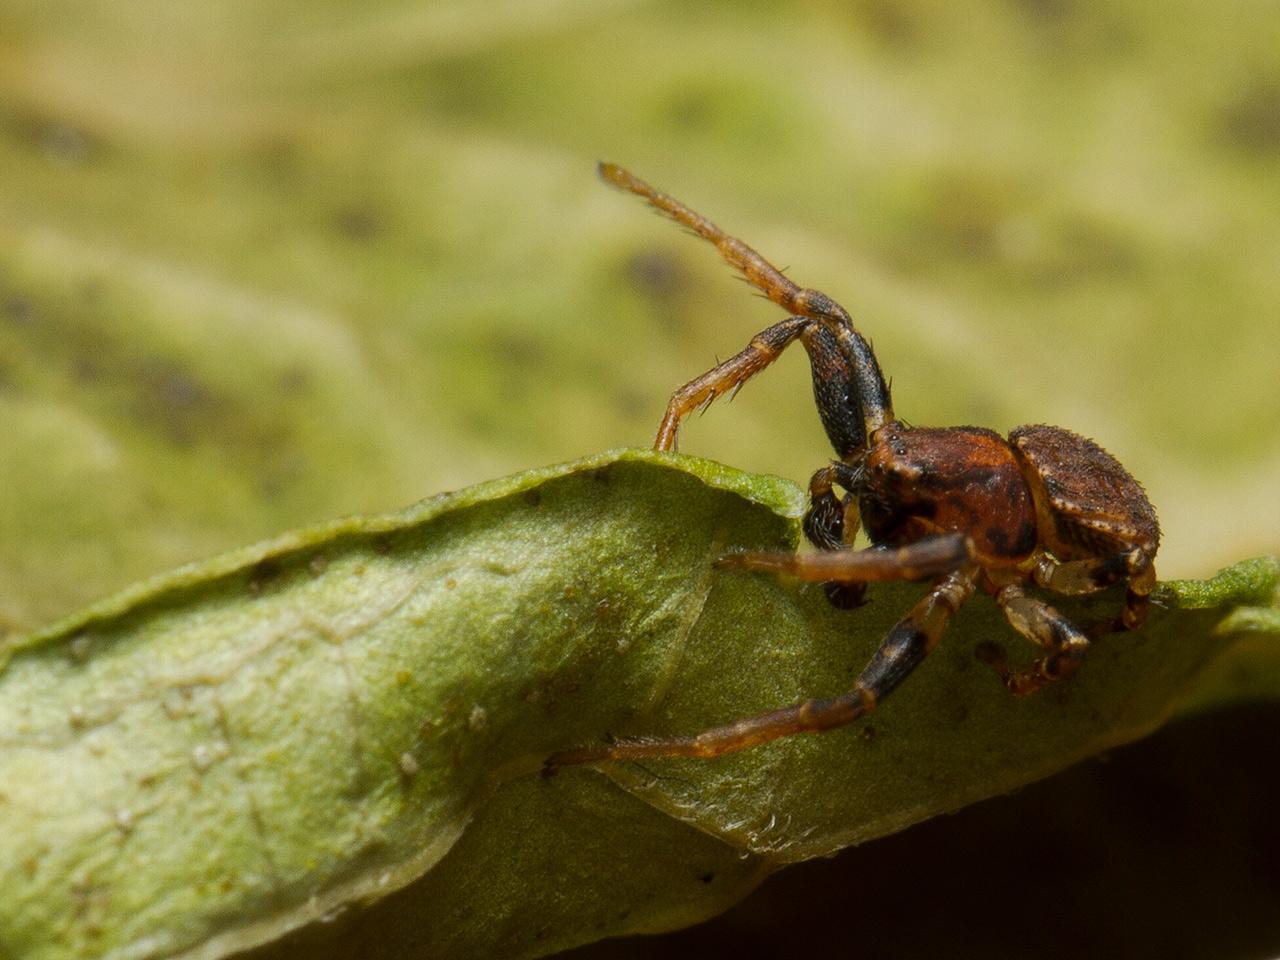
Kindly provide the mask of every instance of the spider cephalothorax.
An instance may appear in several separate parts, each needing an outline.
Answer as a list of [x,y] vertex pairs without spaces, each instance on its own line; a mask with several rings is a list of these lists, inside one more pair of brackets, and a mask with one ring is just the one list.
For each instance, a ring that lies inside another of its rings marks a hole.
[[[892,628],[850,691],[830,698],[812,700],[688,736],[639,739],[568,751],[548,758],[547,770],[572,763],[668,756],[713,757],[798,732],[816,732],[849,723],[874,709],[935,647],[952,615],[978,588],[994,597],[1014,629],[1045,651],[1029,667],[1010,669],[996,646],[984,645],[979,651],[1014,694],[1027,694],[1074,672],[1089,645],[1089,636],[1142,623],[1155,582],[1153,562],[1160,536],[1155,514],[1141,487],[1115,458],[1090,440],[1061,428],[1034,424],[1014,429],[1007,439],[981,427],[911,428],[894,417],[888,386],[869,344],[840,305],[819,291],[798,287],[759,254],[694,211],[612,164],[600,165],[603,178],[637,195],[717,247],[725,259],[790,316],[756,335],[744,350],[674,392],[654,443],[660,450],[674,450],[680,422],[687,414],[736,389],[798,339],[809,354],[818,413],[839,459],[813,474],[804,531],[817,553],[734,553],[719,560],[721,566],[786,573],[825,585],[833,603],[854,607],[870,580],[929,581],[932,589]],[[1046,603],[1023,590],[1028,583],[1064,594],[1090,593],[1126,580],[1127,599],[1121,616],[1083,632]],[[859,551],[851,546],[861,527],[873,546]]]

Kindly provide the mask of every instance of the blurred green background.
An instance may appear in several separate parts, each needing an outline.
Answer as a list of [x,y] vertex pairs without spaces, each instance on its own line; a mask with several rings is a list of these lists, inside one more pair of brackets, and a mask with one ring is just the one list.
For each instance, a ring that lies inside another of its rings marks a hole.
[[[846,305],[874,340],[903,418],[922,424],[1060,423],[1097,438],[1143,479],[1163,518],[1162,575],[1189,576],[1280,546],[1280,13],[1272,0],[1220,4],[1006,0],[947,5],[920,0],[396,2],[1,0],[0,34],[0,618],[12,627],[40,624],[147,573],[333,515],[391,509],[441,490],[610,447],[648,444],[669,393],[780,315],[736,281],[708,248],[595,181],[596,158],[614,159],[683,199]],[[683,450],[803,481],[827,456],[800,350],[684,432]]]
[[[388,510],[451,487],[619,445],[648,445],[670,392],[780,315],[733,278],[712,251],[595,181],[594,161],[611,158],[685,200],[848,307],[875,342],[902,417],[920,424],[1057,422],[1099,439],[1145,483],[1166,530],[1158,564],[1162,576],[1201,576],[1236,558],[1280,549],[1280,14],[1275,1],[1001,0],[946,4],[924,0],[504,0],[465,2],[0,0],[0,632],[42,624],[146,574],[339,514]],[[800,351],[685,430],[682,449],[803,482],[828,456]],[[1194,824],[1274,821],[1210,802],[1172,773],[1119,801],[1139,821],[1171,796]],[[1144,860],[1164,842],[1227,897],[1274,889],[1243,869],[1228,883],[1185,843],[1188,827],[1160,827],[1125,862]],[[885,855],[913,880],[939,868],[910,832]],[[1034,835],[1065,794],[1056,781],[1034,796],[1019,829]],[[1081,815],[1072,837],[1090,835],[1108,802],[1072,780]],[[1249,860],[1270,844],[1226,832],[1205,841]],[[1256,780],[1207,793],[1229,798],[1275,796]],[[939,886],[969,884],[969,853]],[[1045,870],[1031,843],[1024,890]],[[1247,728],[1276,729],[1275,710]]]

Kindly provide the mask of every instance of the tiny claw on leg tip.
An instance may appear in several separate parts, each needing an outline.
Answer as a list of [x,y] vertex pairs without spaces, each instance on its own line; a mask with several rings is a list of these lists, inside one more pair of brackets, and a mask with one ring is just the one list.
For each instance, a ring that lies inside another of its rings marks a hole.
[[781,570],[783,562],[789,558],[789,554],[777,555],[769,553],[741,551],[722,554],[712,563],[716,568],[727,569],[756,570]]

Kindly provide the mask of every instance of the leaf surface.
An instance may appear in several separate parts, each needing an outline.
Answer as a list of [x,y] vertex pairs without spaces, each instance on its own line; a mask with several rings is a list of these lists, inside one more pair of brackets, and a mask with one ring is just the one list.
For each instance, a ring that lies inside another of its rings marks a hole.
[[[994,638],[1020,652],[995,606],[981,597],[963,609],[943,646],[877,714],[850,731],[790,739],[711,762],[673,761],[568,769],[549,781],[537,774],[547,753],[617,733],[684,732],[846,687],[920,586],[884,585],[860,611],[834,611],[818,590],[710,565],[731,547],[793,549],[804,498],[793,484],[690,458],[622,450],[433,498],[396,515],[342,520],[192,565],[141,584],[45,630],[8,641],[0,686],[0,956],[215,957],[258,944],[261,956],[536,956],[609,935],[680,927],[722,910],[783,863],[826,854],[1026,783],[1154,728],[1198,689],[1200,705],[1239,697],[1222,655],[1238,644],[1275,688],[1275,560],[1248,561],[1207,582],[1165,584],[1147,629],[1102,640],[1076,678],[1035,698],[1011,699],[972,654],[977,641]],[[1115,609],[1115,595],[1066,607],[1082,621]]]

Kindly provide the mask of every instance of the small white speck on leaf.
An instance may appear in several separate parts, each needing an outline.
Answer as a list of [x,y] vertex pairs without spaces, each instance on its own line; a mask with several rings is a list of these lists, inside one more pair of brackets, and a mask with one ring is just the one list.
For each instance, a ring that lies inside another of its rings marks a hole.
[[401,773],[406,777],[412,777],[417,774],[420,768],[419,763],[412,753],[406,751],[401,754],[398,763]]
[[210,744],[198,744],[192,749],[191,758],[193,767],[199,772],[204,772],[214,764],[228,755],[229,747],[225,741],[218,740]]

